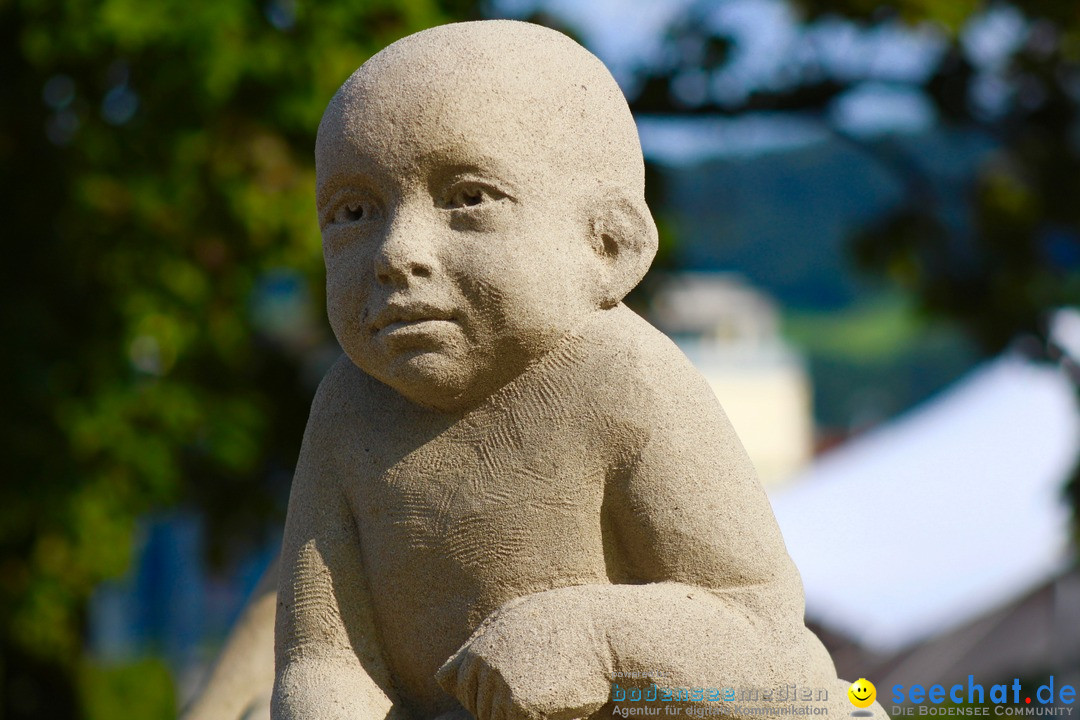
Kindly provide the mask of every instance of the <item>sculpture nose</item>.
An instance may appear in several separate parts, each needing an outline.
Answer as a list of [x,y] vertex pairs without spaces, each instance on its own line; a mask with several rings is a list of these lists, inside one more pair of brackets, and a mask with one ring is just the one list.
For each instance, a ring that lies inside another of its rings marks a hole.
[[397,212],[375,256],[375,271],[377,279],[383,285],[406,285],[414,278],[424,279],[431,276],[436,266],[434,250],[435,233],[431,223],[425,221],[420,212],[404,210]]

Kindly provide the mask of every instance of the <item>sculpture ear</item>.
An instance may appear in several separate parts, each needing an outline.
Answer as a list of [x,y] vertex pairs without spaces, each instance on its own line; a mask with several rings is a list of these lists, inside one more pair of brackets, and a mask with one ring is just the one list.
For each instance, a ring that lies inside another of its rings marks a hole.
[[640,282],[651,264],[657,250],[658,238],[656,226],[643,199],[633,202],[620,193],[612,191],[593,215],[590,224],[590,238],[593,250],[597,253],[604,269],[604,276],[599,286],[601,308],[609,308],[615,306]]

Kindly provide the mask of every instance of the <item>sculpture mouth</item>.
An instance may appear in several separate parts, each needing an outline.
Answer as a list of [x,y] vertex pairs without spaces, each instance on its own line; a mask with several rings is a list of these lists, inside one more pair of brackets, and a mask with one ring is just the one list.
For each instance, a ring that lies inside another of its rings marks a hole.
[[419,303],[415,304],[391,304],[377,314],[369,327],[371,336],[381,334],[395,334],[402,331],[434,329],[438,324],[455,321],[454,315],[447,310],[430,304]]

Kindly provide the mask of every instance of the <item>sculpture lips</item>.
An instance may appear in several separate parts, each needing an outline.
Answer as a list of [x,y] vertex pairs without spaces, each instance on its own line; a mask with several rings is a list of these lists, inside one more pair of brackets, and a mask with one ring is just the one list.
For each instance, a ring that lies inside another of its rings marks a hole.
[[423,303],[397,304],[393,302],[377,313],[369,326],[372,336],[384,331],[390,332],[433,321],[453,321],[454,317],[450,312],[434,305]]

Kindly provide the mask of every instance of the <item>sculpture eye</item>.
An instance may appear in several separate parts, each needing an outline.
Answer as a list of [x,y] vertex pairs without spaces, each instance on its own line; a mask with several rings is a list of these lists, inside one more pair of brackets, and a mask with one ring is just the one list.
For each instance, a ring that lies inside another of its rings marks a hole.
[[345,224],[359,221],[370,215],[370,210],[366,203],[360,200],[353,200],[342,203],[335,211],[331,219],[331,224]]
[[470,189],[468,190],[463,190],[456,194],[455,199],[455,205],[462,206],[474,206],[479,204],[484,200],[483,191],[479,189]]
[[480,185],[470,183],[453,189],[442,204],[445,209],[463,209],[475,207],[493,201],[501,199],[506,196],[497,191]]

